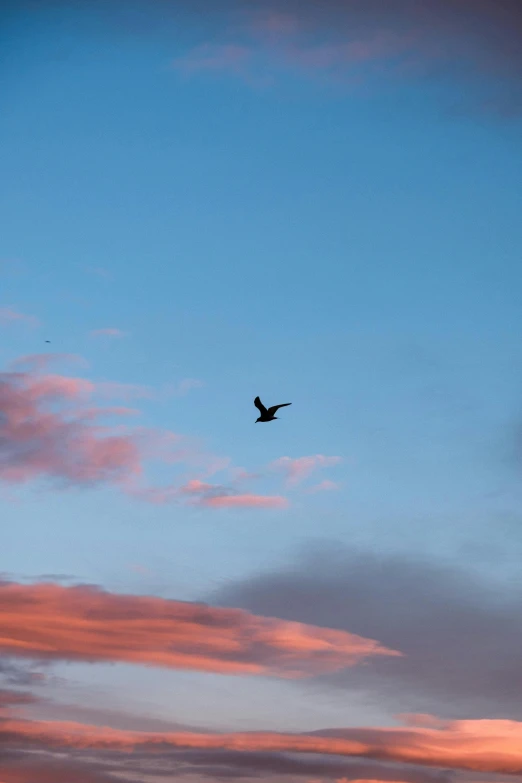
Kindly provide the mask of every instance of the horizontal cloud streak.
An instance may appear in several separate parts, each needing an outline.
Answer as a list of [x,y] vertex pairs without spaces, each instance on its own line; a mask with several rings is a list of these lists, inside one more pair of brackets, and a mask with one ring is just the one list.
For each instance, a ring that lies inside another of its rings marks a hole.
[[202,505],[218,508],[286,508],[288,505],[288,500],[281,496],[267,496],[251,494],[241,494],[235,495],[231,494],[211,497],[204,500]]
[[308,478],[316,471],[321,468],[325,468],[335,466],[341,462],[343,458],[336,456],[327,456],[319,454],[315,455],[296,458],[291,458],[287,456],[282,457],[273,462],[271,466],[273,469],[281,471],[285,475],[287,480],[290,485],[296,485]]
[[378,762],[363,760],[290,755],[282,753],[233,751],[227,750],[168,750],[164,752],[133,752],[63,749],[54,752],[43,749],[32,749],[4,751],[0,764],[0,782],[5,783],[106,783],[110,781],[146,780],[161,783],[168,781],[217,780],[258,780],[279,782],[282,778],[309,783],[324,783],[328,780],[337,783],[364,783],[449,783],[455,779],[454,773],[410,765],[382,764]]
[[492,720],[441,722],[438,728],[418,727],[359,728],[317,732],[309,735],[271,732],[258,732],[223,734],[179,732],[139,732],[100,727],[71,722],[31,721],[7,719],[0,723],[0,737],[4,742],[36,747],[97,749],[127,751],[139,749],[149,751],[172,749],[216,749],[246,752],[279,752],[369,758],[384,761],[505,774],[519,774],[522,767],[522,723],[512,721]]
[[11,582],[0,583],[0,651],[13,656],[62,660],[117,661],[162,667],[188,669],[233,674],[269,675],[291,678],[307,677],[352,666],[372,656],[396,656],[401,654],[381,647],[378,642],[344,632],[256,616],[242,610],[218,608],[151,597],[112,594],[92,587],[65,587],[54,584],[23,585]]

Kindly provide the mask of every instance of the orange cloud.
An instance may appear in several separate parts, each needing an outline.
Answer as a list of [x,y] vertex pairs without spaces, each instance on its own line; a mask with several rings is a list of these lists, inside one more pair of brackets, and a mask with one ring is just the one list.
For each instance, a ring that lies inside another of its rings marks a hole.
[[439,729],[394,727],[380,728],[358,728],[318,732],[309,735],[262,732],[219,734],[183,732],[147,732],[127,731],[72,722],[6,720],[0,722],[0,736],[6,742],[55,748],[85,748],[127,751],[138,749],[148,751],[172,749],[197,749],[228,750],[246,752],[281,752],[370,758],[385,761],[504,774],[519,774],[522,764],[522,722],[503,720],[477,720],[449,722]]
[[171,668],[188,669],[228,674],[267,675],[291,678],[305,677],[346,668],[374,656],[397,656],[401,654],[383,647],[378,642],[346,632],[253,615],[243,610],[218,608],[152,597],[114,594],[92,587],[67,587],[50,583],[30,585],[5,582],[0,584],[0,652],[15,656],[88,661],[116,661]]

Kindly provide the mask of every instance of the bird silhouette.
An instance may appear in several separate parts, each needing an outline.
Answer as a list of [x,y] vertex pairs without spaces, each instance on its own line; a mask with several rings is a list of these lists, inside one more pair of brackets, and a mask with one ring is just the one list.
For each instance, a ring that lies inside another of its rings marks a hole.
[[288,406],[293,403],[289,403],[271,406],[268,410],[262,403],[258,395],[254,400],[254,404],[258,409],[261,415],[259,417],[255,422],[265,422],[272,421],[278,418],[274,415],[279,408]]

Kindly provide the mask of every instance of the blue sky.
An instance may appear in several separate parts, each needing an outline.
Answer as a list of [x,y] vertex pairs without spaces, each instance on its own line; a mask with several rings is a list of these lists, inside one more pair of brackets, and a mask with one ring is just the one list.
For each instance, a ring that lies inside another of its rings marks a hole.
[[[451,28],[463,49],[440,60],[423,54],[423,44],[386,52],[379,36],[390,20],[362,19],[357,41],[366,54],[336,48],[350,33],[325,15],[305,43],[287,25],[309,24],[307,15],[275,6],[270,29],[234,2],[214,10],[173,4],[24,4],[5,11],[1,149],[0,358],[4,374],[23,355],[52,355],[46,372],[103,383],[140,385],[148,392],[124,391],[105,404],[139,408],[127,425],[181,434],[198,456],[173,464],[150,450],[140,458],[146,469],[141,487],[171,487],[173,501],[158,504],[109,479],[63,481],[64,471],[24,466],[27,481],[13,482],[7,470],[14,451],[0,439],[2,478],[2,569],[7,578],[24,584],[48,575],[70,575],[64,584],[93,583],[113,592],[217,603],[222,590],[236,591],[238,607],[249,579],[281,569],[297,574],[301,555],[323,546],[473,573],[487,589],[513,589],[518,582],[522,352],[519,338],[522,234],[519,217],[522,159],[515,97],[509,117],[489,105],[490,96],[517,95],[518,59],[497,68],[476,55],[476,40],[463,34],[458,10],[444,19],[435,42],[448,41]],[[309,731],[325,727],[394,724],[394,709],[360,683],[338,693],[320,679],[309,684],[112,664],[61,663],[52,668],[65,682],[45,685],[57,704],[32,709],[61,718],[71,703],[103,712],[113,702],[123,711],[226,730]],[[220,497],[284,498],[275,509],[247,500],[240,508],[183,501],[182,487],[195,480],[214,484]],[[266,403],[293,402],[277,422],[256,427],[255,395]],[[274,462],[314,457],[310,475],[292,485]],[[239,483],[227,469],[209,469],[212,454],[258,476]],[[474,22],[484,31],[492,5],[481,3]],[[288,619],[275,599],[265,613]],[[406,22],[401,1],[393,35]],[[317,456],[336,458],[321,468]],[[82,356],[80,363],[54,354]]]

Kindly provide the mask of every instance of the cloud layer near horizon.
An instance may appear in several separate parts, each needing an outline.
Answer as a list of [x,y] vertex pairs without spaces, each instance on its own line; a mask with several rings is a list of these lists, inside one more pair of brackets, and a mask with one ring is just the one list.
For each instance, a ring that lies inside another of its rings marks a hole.
[[411,726],[376,728],[354,728],[318,731],[312,734],[295,734],[272,732],[225,733],[157,732],[127,731],[72,722],[22,720],[8,717],[0,721],[0,738],[3,742],[21,747],[69,748],[126,751],[139,750],[151,752],[172,749],[195,749],[240,751],[244,753],[274,752],[367,758],[391,762],[504,774],[519,774],[522,767],[522,722],[487,720],[443,722],[429,716],[421,716],[421,721],[431,722],[432,726]]
[[10,582],[0,583],[0,651],[7,655],[55,660],[110,661],[229,674],[269,675],[290,678],[307,677],[352,666],[372,656],[400,656],[399,652],[383,648],[378,642],[345,632],[256,616],[242,610],[219,608],[152,597],[113,594],[90,586],[66,587],[50,583],[27,585]]
[[[319,623],[378,639],[388,647],[401,649],[405,656],[395,660],[376,659],[360,669],[326,676],[325,687],[361,693],[395,710],[414,712],[433,712],[452,718],[481,717],[522,719],[522,689],[518,672],[522,635],[520,615],[521,592],[517,587],[505,592],[465,566],[451,566],[391,553],[385,554],[338,546],[315,545],[286,566],[227,584],[208,598],[220,605],[239,606],[249,611],[309,623]],[[514,558],[520,557],[520,541],[518,535],[505,543]]]

